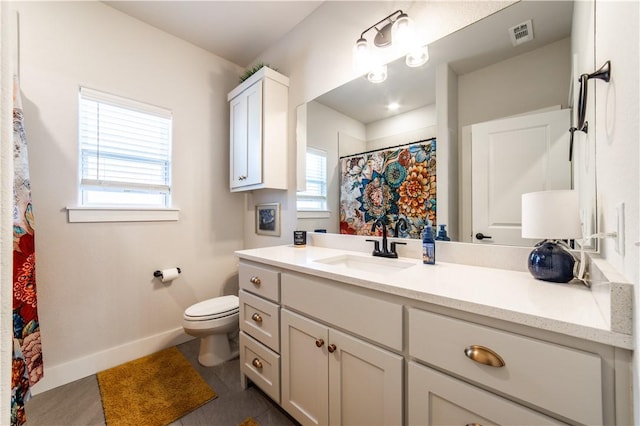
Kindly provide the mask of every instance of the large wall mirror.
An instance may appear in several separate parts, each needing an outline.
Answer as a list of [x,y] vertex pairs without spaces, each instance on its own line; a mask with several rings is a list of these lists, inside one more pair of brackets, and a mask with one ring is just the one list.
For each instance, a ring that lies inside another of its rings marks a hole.
[[[581,1],[521,1],[428,45],[430,60],[419,68],[406,67],[403,58],[388,65],[388,80],[376,85],[361,77],[318,97],[298,109],[306,146],[327,153],[329,218],[298,218],[300,229],[323,228],[336,233],[341,232],[341,194],[345,160],[355,154],[388,149],[434,138],[436,142],[436,225],[446,224],[451,240],[487,244],[532,245],[537,241],[520,239],[521,193],[540,190],[573,188],[579,191],[584,236],[593,233],[596,219],[595,188],[595,142],[577,132],[571,162],[569,158],[569,129],[575,120],[572,108],[576,94],[573,87],[581,73],[594,71],[594,3]],[[543,142],[525,144],[534,128],[544,128]],[[518,43],[513,35],[529,32],[531,40]],[[397,103],[397,110],[388,109],[390,103]],[[493,237],[478,239],[477,234]]]

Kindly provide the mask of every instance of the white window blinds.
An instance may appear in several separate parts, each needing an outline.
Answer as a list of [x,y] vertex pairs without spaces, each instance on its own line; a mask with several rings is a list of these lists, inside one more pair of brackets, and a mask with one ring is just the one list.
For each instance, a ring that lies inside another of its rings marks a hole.
[[81,198],[83,206],[121,206],[170,207],[171,173],[171,147],[172,117],[170,111],[150,105],[81,87],[79,109],[79,128],[81,184]]
[[297,210],[302,211],[327,211],[327,189],[326,152],[311,148],[307,148],[306,157],[306,169],[305,173],[306,179],[306,190],[297,194]]

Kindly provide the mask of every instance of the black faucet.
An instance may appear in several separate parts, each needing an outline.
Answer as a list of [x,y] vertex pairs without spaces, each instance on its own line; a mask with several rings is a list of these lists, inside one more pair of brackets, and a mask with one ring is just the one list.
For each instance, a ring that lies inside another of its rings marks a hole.
[[389,253],[388,249],[387,240],[387,229],[386,225],[381,219],[377,219],[373,224],[371,230],[373,232],[375,231],[376,227],[381,226],[382,230],[382,253]]
[[395,250],[396,244],[407,244],[400,242],[391,242],[391,250],[388,249],[387,238],[387,228],[385,223],[381,219],[377,219],[373,224],[371,230],[372,232],[375,231],[376,227],[381,226],[382,230],[382,248],[380,249],[379,240],[368,239],[365,241],[374,242],[374,249],[372,255],[375,256],[390,258],[397,258],[398,256]]
[[396,223],[395,228],[395,236],[396,238],[400,238],[400,232],[403,231],[407,231],[408,229],[408,224],[405,218],[399,218]]

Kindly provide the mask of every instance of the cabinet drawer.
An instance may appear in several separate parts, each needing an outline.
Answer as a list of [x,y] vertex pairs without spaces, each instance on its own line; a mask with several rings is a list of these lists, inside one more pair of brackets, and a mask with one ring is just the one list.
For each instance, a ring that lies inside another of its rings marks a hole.
[[239,343],[241,372],[259,387],[272,399],[276,402],[280,404],[280,356],[267,348],[243,332],[240,332],[240,339]]
[[442,425],[552,425],[564,424],[554,419],[466,383],[412,362],[408,362],[408,425],[427,425],[431,426]]
[[331,281],[307,275],[288,273],[282,273],[282,304],[321,320],[399,351],[403,349],[402,329],[403,317],[403,309],[402,305],[352,291],[342,284],[334,286]]
[[[597,355],[455,319],[437,314],[411,308],[409,312],[409,352],[411,356],[436,367],[449,371],[466,380],[472,381],[534,405],[585,424],[601,424],[603,420],[602,375],[602,359]],[[492,350],[504,360],[505,366],[494,367],[476,362],[466,356],[465,349],[473,345],[478,345]]]
[[258,295],[275,302],[279,302],[279,295],[280,273],[270,268],[247,262],[241,261],[239,268],[239,288]]
[[240,305],[239,309],[240,323],[240,329],[257,340],[266,345],[276,352],[280,352],[279,325],[279,306],[245,291],[241,289],[240,294]]

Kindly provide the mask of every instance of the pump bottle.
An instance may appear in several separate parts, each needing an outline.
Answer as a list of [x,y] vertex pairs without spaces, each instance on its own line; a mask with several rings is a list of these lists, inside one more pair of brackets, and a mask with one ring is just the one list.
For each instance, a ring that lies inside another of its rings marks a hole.
[[435,264],[435,241],[433,235],[433,231],[432,226],[430,221],[428,221],[426,227],[424,228],[423,235],[422,243],[423,249],[423,264]]

